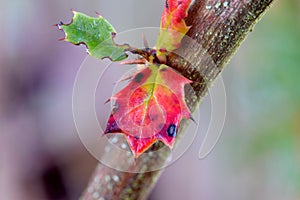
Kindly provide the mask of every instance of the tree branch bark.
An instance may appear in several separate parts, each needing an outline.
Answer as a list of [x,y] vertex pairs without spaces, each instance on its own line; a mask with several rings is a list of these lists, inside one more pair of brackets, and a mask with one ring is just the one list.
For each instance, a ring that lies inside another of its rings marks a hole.
[[[189,107],[194,110],[205,95],[209,86],[223,69],[226,64],[249,32],[271,4],[274,0],[196,0],[189,10],[189,14],[185,22],[192,27],[187,34],[192,39],[197,41],[197,45],[187,42],[176,52],[167,58],[167,65],[171,66],[188,78],[194,81],[193,88],[197,96],[190,95],[186,95],[186,100]],[[146,173],[135,173],[121,172],[108,167],[100,163],[94,173],[87,188],[81,198],[84,199],[98,199],[102,200],[121,199],[146,199],[157,181],[158,178],[162,172],[162,170],[149,171],[153,165],[157,165],[157,163],[165,163],[170,154],[170,151],[160,151],[160,154],[149,154],[146,156],[142,156],[136,161],[131,163],[128,170],[137,171],[142,170]],[[130,162],[129,156],[125,158],[116,153],[107,151],[102,155],[112,160],[110,162],[120,165]],[[209,60],[202,56],[208,54],[215,64],[209,64]],[[154,144],[152,151],[162,147],[162,143]],[[124,141],[120,136],[115,143],[124,144]],[[195,49],[199,43],[203,47],[199,49]],[[178,56],[178,53],[185,56],[183,57]],[[181,128],[179,134],[183,132]]]

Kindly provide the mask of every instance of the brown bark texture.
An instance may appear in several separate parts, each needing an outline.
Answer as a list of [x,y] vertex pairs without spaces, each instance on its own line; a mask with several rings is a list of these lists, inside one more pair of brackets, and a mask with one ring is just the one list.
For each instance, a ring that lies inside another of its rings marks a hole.
[[[182,46],[167,58],[167,64],[175,69],[188,78],[194,81],[192,85],[192,89],[186,89],[186,102],[191,110],[195,110],[207,92],[207,88],[216,78],[249,32],[270,6],[273,0],[196,0],[190,8],[186,23],[191,27],[187,35],[190,39],[184,39]],[[170,151],[166,150],[155,154],[148,153],[144,155],[132,162],[130,153],[127,158],[113,151],[104,152],[103,156],[111,160],[111,163],[121,166],[126,164],[128,171],[143,172],[141,173],[132,173],[119,171],[111,168],[99,163],[86,189],[80,199],[114,200],[116,199],[141,200],[146,199],[160,176],[162,169],[152,170],[154,166],[163,165],[168,159],[170,155]],[[126,142],[121,137],[115,136],[115,143],[120,145]],[[151,152],[163,147],[161,143],[156,143],[150,150]],[[181,126],[178,137],[184,132],[184,126]]]

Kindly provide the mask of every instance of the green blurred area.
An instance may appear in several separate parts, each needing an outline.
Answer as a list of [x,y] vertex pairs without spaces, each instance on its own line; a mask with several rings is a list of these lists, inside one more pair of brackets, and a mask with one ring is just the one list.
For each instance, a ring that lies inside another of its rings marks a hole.
[[239,100],[249,114],[249,128],[237,133],[240,138],[248,134],[247,143],[241,139],[236,139],[243,141],[240,145],[243,150],[239,154],[238,164],[248,166],[257,163],[269,166],[265,170],[264,176],[271,185],[277,182],[288,191],[292,192],[296,196],[300,196],[300,98],[300,86],[299,88],[300,73],[300,2],[296,0],[292,1],[277,1],[272,7],[269,13],[267,13],[246,40],[245,48],[242,53],[244,62],[241,67],[245,70],[244,81],[248,82],[237,88],[242,94]]

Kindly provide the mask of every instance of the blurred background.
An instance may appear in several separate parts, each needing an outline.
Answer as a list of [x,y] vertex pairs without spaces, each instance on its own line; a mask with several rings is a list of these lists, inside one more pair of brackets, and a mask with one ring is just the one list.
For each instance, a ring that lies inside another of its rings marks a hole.
[[[84,188],[97,162],[86,150],[79,140],[72,117],[72,89],[77,71],[86,55],[84,47],[77,47],[57,40],[63,37],[63,33],[52,26],[60,21],[67,23],[73,17],[70,8],[94,16],[96,10],[112,23],[118,32],[138,27],[159,26],[160,15],[162,11],[163,0],[112,0],[108,1],[100,0],[58,0],[46,1],[0,0],[0,21],[2,25],[0,35],[0,176],[0,199],[6,200],[25,199],[77,199]],[[167,168],[150,196],[150,200],[171,199],[184,199],[189,200],[210,199],[215,200],[246,199],[299,200],[300,196],[300,92],[299,82],[300,68],[300,0],[290,0],[276,2],[249,35],[222,74],[225,83],[227,95],[227,116],[222,135],[219,142],[209,156],[202,160],[198,159],[199,148],[204,133],[200,133],[189,150],[176,162]],[[204,102],[200,109],[205,110],[208,104]],[[103,119],[108,118],[108,111],[102,114]]]

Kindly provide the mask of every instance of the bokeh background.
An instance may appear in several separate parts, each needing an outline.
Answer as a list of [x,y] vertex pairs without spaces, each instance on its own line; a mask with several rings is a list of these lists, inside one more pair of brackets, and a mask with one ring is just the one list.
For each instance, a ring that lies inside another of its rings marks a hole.
[[[93,16],[97,10],[112,23],[119,32],[138,27],[158,27],[163,0],[107,0],[54,0],[50,1],[32,0],[0,0],[0,149],[0,200],[31,199],[77,199],[84,188],[97,162],[87,151],[81,143],[77,135],[72,116],[72,89],[77,70],[86,56],[84,47],[76,47],[57,40],[64,35],[52,25],[60,21],[69,22],[72,17],[71,8]],[[222,135],[218,143],[209,156],[202,160],[198,159],[199,148],[204,133],[200,133],[189,150],[176,162],[167,168],[150,196],[150,200],[171,199],[184,199],[189,200],[210,199],[215,200],[246,199],[299,200],[300,196],[300,92],[299,82],[300,68],[300,0],[290,0],[276,2],[249,35],[222,74],[226,87],[228,112]],[[200,109],[205,110],[208,103],[204,103]],[[101,116],[106,119],[108,112],[103,112]],[[103,91],[109,95],[111,91]]]

